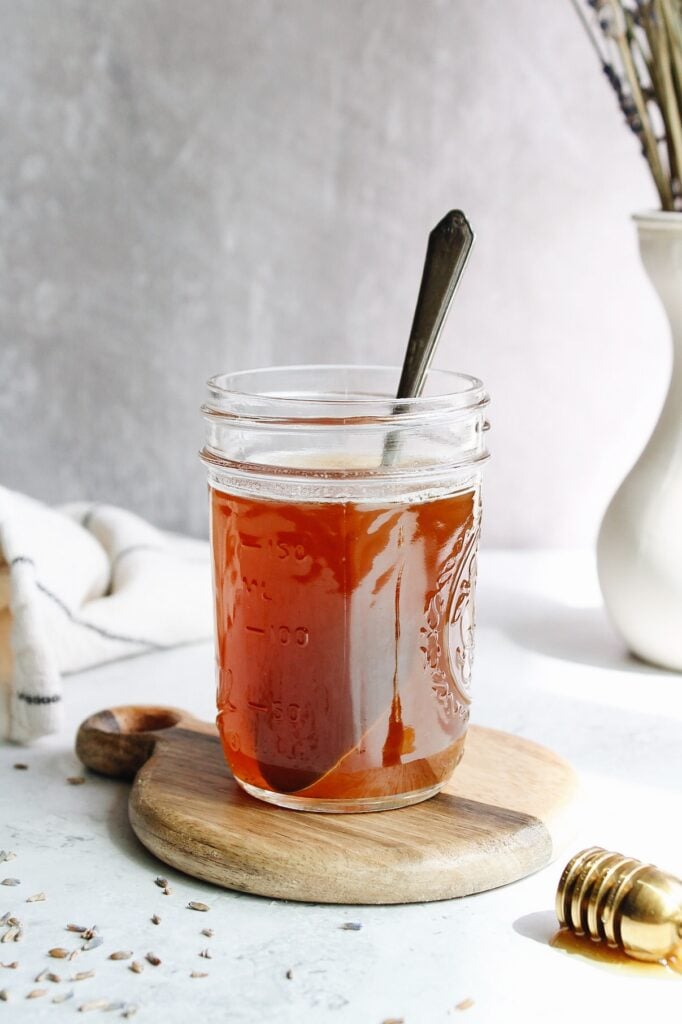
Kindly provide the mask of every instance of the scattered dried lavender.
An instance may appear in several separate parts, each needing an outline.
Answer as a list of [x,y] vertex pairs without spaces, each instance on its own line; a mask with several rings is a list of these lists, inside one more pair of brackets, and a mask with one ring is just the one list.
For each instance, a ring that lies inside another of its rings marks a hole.
[[[120,1010],[123,1018],[132,1018],[138,1010],[136,1005],[124,1002],[111,1002],[105,999],[92,999],[78,1006],[79,1013],[94,1010]],[[103,944],[103,939],[95,926],[88,927],[70,922],[65,925],[66,930],[79,936],[83,943],[81,947],[83,951],[95,949]],[[0,926],[6,926],[6,930],[0,941],[5,942],[18,941],[22,936],[22,923],[8,911],[0,919]],[[54,947],[47,951],[49,958],[72,961],[79,953],[78,949],[70,950],[64,947]],[[42,969],[35,978],[36,985],[46,981],[56,984],[62,983],[62,976],[47,969]],[[74,990],[58,991],[51,1000],[55,1005],[73,999]],[[129,950],[117,950],[109,955],[109,959],[116,961],[130,960],[134,953]],[[187,909],[205,913],[212,909],[208,904],[194,900],[186,903]],[[74,973],[69,980],[74,983],[95,977],[94,969]],[[29,991],[24,997],[31,1000],[45,997],[48,993],[48,988],[40,987]],[[47,899],[46,893],[41,891],[26,897],[26,903],[42,902]],[[167,879],[159,876],[154,882],[168,896],[171,892]],[[163,961],[155,954],[149,951],[144,958],[151,966],[159,966]],[[140,974],[144,969],[144,962],[134,959],[128,966],[133,973]],[[17,855],[10,851],[0,851],[0,862],[10,861]],[[208,978],[208,972],[195,970],[190,973],[191,978]],[[0,883],[9,886],[16,886],[21,884],[19,879],[7,878]],[[0,968],[15,969],[19,966],[18,961],[0,963]],[[206,947],[197,954],[203,959],[213,959],[210,950]],[[74,777],[66,779],[69,784],[78,785],[84,782],[84,778]],[[200,933],[207,938],[213,938],[213,928],[203,928]],[[10,997],[9,991],[3,988],[0,992],[0,1000],[7,1001]],[[161,917],[154,912],[150,921],[155,925],[161,924]],[[293,970],[286,971],[287,978],[293,978]],[[362,926],[351,925],[342,926],[356,929]]]
[[63,992],[57,993],[52,999],[52,1003],[61,1003],[73,998],[74,994],[73,990],[68,990]]
[[637,137],[655,183],[663,210],[682,210],[682,17],[682,4],[668,0],[586,0],[592,15],[585,14],[580,0],[571,0],[598,56],[602,70],[614,93],[627,125]]
[[52,972],[47,969],[44,969],[36,976],[35,981],[38,985],[45,980],[48,980],[54,983],[58,983],[61,982],[61,976],[58,975]]
[[17,918],[11,916],[7,918],[6,922],[9,926],[8,930],[4,933],[0,939],[0,942],[4,943],[11,942],[19,942],[23,936],[23,929],[21,924]]

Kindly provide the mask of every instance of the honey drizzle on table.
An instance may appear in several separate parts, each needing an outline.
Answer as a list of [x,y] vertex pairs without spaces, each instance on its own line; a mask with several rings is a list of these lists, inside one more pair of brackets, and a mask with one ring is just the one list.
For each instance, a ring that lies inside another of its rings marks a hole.
[[622,949],[610,947],[604,943],[594,941],[587,936],[578,936],[567,928],[560,928],[550,940],[551,946],[564,952],[599,964],[616,971],[654,977],[679,977],[682,973],[682,961],[674,959],[655,961],[643,961],[630,957]]

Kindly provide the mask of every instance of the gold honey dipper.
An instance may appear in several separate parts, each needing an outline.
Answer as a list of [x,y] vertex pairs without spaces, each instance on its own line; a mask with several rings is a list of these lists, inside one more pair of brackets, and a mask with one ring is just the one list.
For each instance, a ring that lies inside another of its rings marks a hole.
[[579,936],[588,936],[593,940],[621,950],[631,957],[645,961],[659,961],[682,957],[682,880],[653,866],[598,847],[592,847],[579,852],[567,864],[559,881],[556,898],[556,911],[560,924]]

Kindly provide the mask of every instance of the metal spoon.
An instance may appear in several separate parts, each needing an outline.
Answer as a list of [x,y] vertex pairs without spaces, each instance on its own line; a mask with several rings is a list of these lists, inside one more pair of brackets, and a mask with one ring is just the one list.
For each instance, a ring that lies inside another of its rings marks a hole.
[[[419,396],[423,390],[428,370],[433,359],[443,326],[458,284],[466,265],[475,237],[469,222],[461,210],[452,210],[430,232],[420,288],[396,397],[400,399]],[[385,441],[382,464],[389,465],[395,463],[399,450],[398,432],[390,432]]]

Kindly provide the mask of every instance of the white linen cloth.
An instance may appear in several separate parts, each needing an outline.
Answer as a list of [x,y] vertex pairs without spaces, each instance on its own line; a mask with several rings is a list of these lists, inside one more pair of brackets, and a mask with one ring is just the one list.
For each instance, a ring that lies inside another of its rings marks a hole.
[[63,676],[104,662],[207,638],[212,633],[212,603],[208,544],[164,533],[130,512],[117,507],[79,502],[56,509],[0,486],[0,735],[24,743],[56,730],[60,722]]

